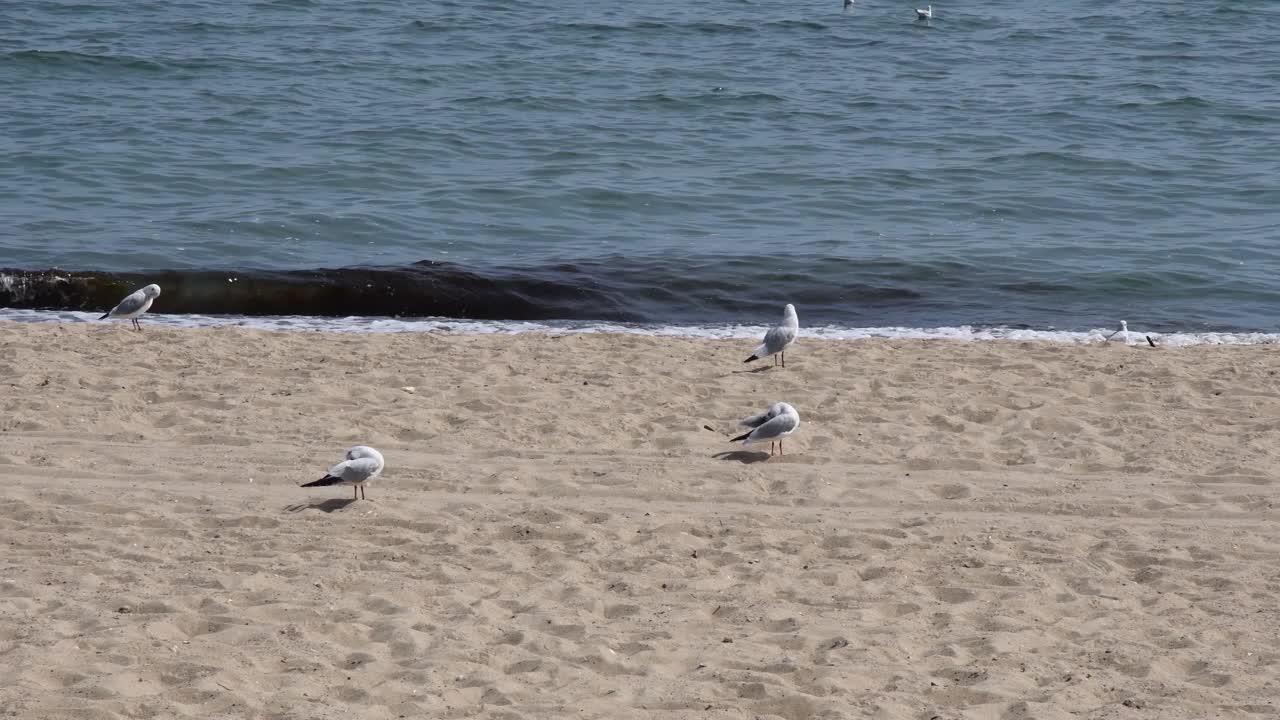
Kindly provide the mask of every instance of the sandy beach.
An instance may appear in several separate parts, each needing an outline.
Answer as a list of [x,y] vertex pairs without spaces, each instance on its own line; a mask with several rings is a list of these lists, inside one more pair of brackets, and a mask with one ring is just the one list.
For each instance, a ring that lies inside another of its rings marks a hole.
[[[1275,346],[1169,348],[907,341],[799,341],[780,370],[741,363],[756,343],[615,335],[543,336],[376,335],[146,327],[140,334],[122,324],[0,325],[0,714],[31,719],[164,718],[882,718],[886,719],[1257,718],[1280,715],[1280,536],[1275,479],[1280,452],[1280,364]],[[729,443],[737,421],[779,399],[795,405],[803,423],[780,458]],[[388,468],[358,502],[345,487],[301,489],[358,443],[383,451]]]

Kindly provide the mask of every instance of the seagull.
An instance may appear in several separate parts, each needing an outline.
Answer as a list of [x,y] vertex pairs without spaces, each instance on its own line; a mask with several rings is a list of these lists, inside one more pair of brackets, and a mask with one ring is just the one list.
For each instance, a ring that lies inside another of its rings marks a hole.
[[783,401],[774,404],[764,413],[747,418],[739,422],[741,426],[754,428],[752,431],[731,439],[730,442],[744,441],[744,446],[767,440],[771,442],[770,457],[774,454],[774,442],[776,441],[778,454],[782,455],[782,440],[793,433],[798,427],[800,423],[799,415],[795,408]]
[[1109,341],[1114,337],[1118,335],[1120,336],[1120,340],[1126,344],[1130,344],[1131,342],[1130,333],[1128,329],[1126,321],[1122,320],[1120,323],[1120,328],[1109,335],[1106,336],[1105,340]]
[[932,6],[928,5],[926,9],[916,9],[915,11],[917,15],[917,20],[927,20],[932,18]]
[[161,293],[161,288],[155,284],[150,284],[126,296],[118,305],[99,318],[101,320],[112,318],[123,318],[131,320],[135,329],[140,332],[141,328],[137,318],[148,310],[154,301]]
[[364,484],[378,477],[384,468],[384,458],[380,452],[368,446],[355,446],[348,450],[344,461],[333,466],[323,478],[303,485],[301,487],[311,487],[349,484],[353,486],[353,501],[364,497]]
[[785,367],[785,349],[795,342],[798,331],[798,318],[793,304],[786,304],[781,324],[767,331],[764,337],[764,341],[744,363],[748,363],[769,355],[774,355],[774,365],[778,366],[778,355],[781,354],[782,362],[782,367]]
[[848,8],[854,5],[854,0],[844,0],[843,5],[844,8]]

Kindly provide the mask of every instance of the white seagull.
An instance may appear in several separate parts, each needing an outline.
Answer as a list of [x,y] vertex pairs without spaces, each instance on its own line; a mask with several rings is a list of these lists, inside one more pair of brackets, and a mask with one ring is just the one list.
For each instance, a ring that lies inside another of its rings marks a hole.
[[778,366],[778,355],[781,354],[782,362],[782,367],[785,367],[785,349],[795,342],[798,332],[798,319],[794,305],[786,304],[781,324],[767,331],[764,337],[764,342],[743,363],[748,363],[769,355],[774,355],[774,365]]
[[744,441],[744,446],[769,439],[771,445],[770,456],[774,455],[774,442],[777,442],[777,453],[782,456],[782,440],[792,434],[800,425],[800,417],[795,408],[783,401],[774,404],[764,413],[747,418],[739,422],[741,426],[754,428],[749,432],[731,439],[730,442]]
[[1119,329],[1106,336],[1105,340],[1109,341],[1114,337],[1119,336],[1119,340],[1127,345],[1132,343],[1131,337],[1127,325],[1127,321],[1121,320]]
[[140,325],[137,318],[148,310],[154,301],[161,293],[161,288],[155,284],[150,284],[125,297],[118,305],[99,318],[101,320],[112,318],[122,318],[131,320],[134,328],[140,331]]
[[367,446],[355,446],[348,450],[344,461],[333,466],[323,478],[303,485],[301,487],[311,487],[349,484],[353,486],[353,500],[363,498],[365,493],[363,484],[378,477],[384,469],[385,462],[381,453],[375,449]]
[[932,6],[928,5],[926,9],[921,9],[917,8],[915,11],[917,15],[917,20],[927,20],[932,18]]

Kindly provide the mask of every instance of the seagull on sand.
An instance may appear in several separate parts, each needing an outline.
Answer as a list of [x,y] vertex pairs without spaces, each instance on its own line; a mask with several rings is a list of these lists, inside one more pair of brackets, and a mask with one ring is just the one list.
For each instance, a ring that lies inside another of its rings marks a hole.
[[312,487],[348,484],[353,486],[353,500],[364,498],[364,484],[378,477],[384,468],[385,463],[382,454],[377,450],[367,446],[356,446],[348,450],[344,461],[333,466],[323,478],[303,485],[301,487]]
[[161,293],[161,288],[155,284],[150,284],[134,292],[127,296],[116,306],[98,319],[102,320],[112,318],[122,318],[131,320],[135,330],[141,330],[137,317],[148,311],[154,301]]
[[764,413],[747,418],[739,422],[741,426],[754,428],[749,432],[731,439],[730,442],[744,441],[744,446],[769,439],[771,445],[770,456],[774,455],[774,445],[776,441],[778,454],[782,456],[782,440],[793,433],[800,425],[800,417],[794,407],[782,401],[774,404]]
[[764,337],[764,342],[743,363],[749,363],[769,355],[774,355],[774,365],[778,366],[778,356],[781,355],[782,361],[782,367],[785,367],[785,349],[794,343],[798,332],[798,318],[793,305],[787,304],[784,309],[783,317],[781,323],[777,326],[768,330]]
[[1132,342],[1127,325],[1127,321],[1121,320],[1120,323],[1120,328],[1106,336],[1105,340],[1109,341],[1114,337],[1119,336],[1119,340],[1127,345]]
[[915,11],[917,15],[917,20],[928,20],[932,18],[932,6],[928,5],[925,9],[921,9],[917,8]]

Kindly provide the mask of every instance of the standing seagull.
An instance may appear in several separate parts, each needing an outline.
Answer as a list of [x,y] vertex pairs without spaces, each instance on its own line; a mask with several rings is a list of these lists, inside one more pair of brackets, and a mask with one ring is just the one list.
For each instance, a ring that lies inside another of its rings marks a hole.
[[926,9],[916,9],[915,11],[917,15],[917,20],[928,20],[932,18],[932,8],[929,4]]
[[794,407],[784,402],[779,402],[772,405],[767,412],[744,419],[739,423],[741,426],[754,428],[752,431],[731,439],[730,442],[744,441],[744,446],[767,440],[771,442],[770,457],[774,454],[774,442],[776,441],[778,454],[782,456],[782,440],[793,433],[800,425],[800,417]]
[[778,366],[778,355],[781,354],[782,362],[782,367],[785,367],[785,349],[794,343],[798,332],[798,318],[793,304],[786,304],[781,324],[767,331],[764,337],[764,341],[744,363],[748,363],[769,355],[774,355],[774,365]]
[[154,301],[161,293],[161,288],[155,284],[150,284],[132,293],[126,297],[115,307],[98,319],[123,318],[131,320],[135,329],[141,331],[140,325],[137,318],[148,310]]
[[1132,343],[1131,337],[1127,325],[1127,321],[1121,320],[1120,323],[1120,328],[1109,335],[1104,339],[1109,342],[1113,337],[1120,336],[1119,340],[1127,345]]
[[356,446],[347,451],[345,460],[332,467],[323,478],[303,485],[301,487],[310,487],[349,484],[353,486],[353,500],[364,498],[364,484],[378,477],[384,468],[384,459],[380,452],[368,446]]

